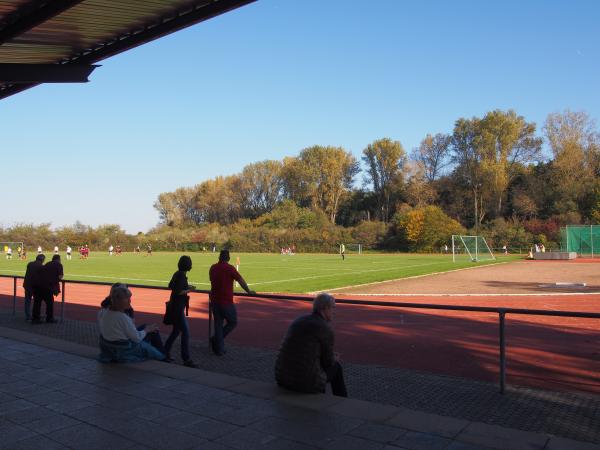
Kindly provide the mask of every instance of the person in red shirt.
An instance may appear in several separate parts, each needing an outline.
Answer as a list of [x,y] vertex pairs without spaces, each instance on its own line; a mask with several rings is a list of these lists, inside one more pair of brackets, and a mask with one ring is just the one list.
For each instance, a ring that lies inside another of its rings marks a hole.
[[237,325],[237,313],[233,299],[233,284],[236,280],[242,288],[250,295],[256,295],[254,291],[250,290],[247,284],[235,267],[229,264],[230,255],[228,250],[221,250],[218,263],[212,265],[209,271],[209,277],[211,282],[210,303],[214,319],[214,334],[210,339],[213,352],[219,356],[225,354],[224,343],[224,339]]

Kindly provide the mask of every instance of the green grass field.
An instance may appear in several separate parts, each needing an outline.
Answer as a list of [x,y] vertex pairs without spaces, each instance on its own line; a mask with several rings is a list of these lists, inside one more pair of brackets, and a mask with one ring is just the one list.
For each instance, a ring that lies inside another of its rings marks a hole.
[[[466,261],[453,263],[451,255],[393,254],[349,254],[344,262],[339,255],[321,254],[303,254],[293,255],[232,253],[232,265],[240,258],[240,271],[252,289],[258,292],[306,293],[353,285],[382,281],[451,270],[491,263]],[[140,254],[125,253],[120,256],[109,256],[103,253],[93,252],[88,260],[80,260],[76,254],[70,262],[61,254],[66,279],[91,281],[114,282],[120,281],[135,284],[165,286],[176,269],[180,253],[156,252],[150,257]],[[189,253],[193,262],[193,268],[187,279],[199,289],[209,289],[208,268],[217,260],[217,253]],[[7,275],[24,275],[26,264],[34,258],[31,254],[28,261],[0,259],[0,273]],[[503,262],[516,257],[502,257]]]

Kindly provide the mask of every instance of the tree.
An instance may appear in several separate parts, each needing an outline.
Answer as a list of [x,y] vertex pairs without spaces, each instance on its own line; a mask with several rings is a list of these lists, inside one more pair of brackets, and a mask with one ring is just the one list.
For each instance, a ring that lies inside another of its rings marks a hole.
[[535,123],[525,121],[523,117],[518,115],[512,110],[505,112],[497,110],[487,113],[479,123],[479,128],[478,132],[480,136],[478,142],[481,147],[483,180],[495,204],[495,216],[501,215],[502,211],[503,200],[510,182],[517,172],[517,165],[529,163],[538,159],[541,152],[542,139],[535,136],[536,127]]
[[423,172],[423,176],[427,182],[431,183],[437,180],[445,168],[449,165],[450,161],[449,154],[452,141],[452,136],[439,133],[434,136],[428,135],[421,142],[419,147],[413,151],[412,157],[420,166]]
[[595,182],[600,175],[600,135],[596,129],[595,122],[584,112],[574,112],[567,110],[565,112],[549,114],[545,123],[544,131],[554,157],[552,165],[554,170],[554,176],[558,194],[557,203],[577,205],[578,209],[590,209],[585,207],[583,203],[589,203],[589,198],[595,187]]
[[376,141],[364,148],[362,160],[367,166],[367,172],[366,181],[371,184],[377,197],[377,211],[378,215],[382,221],[387,222],[389,219],[392,197],[398,186],[402,184],[402,172],[406,157],[405,151],[399,141],[393,141],[387,137]]
[[461,224],[448,216],[437,206],[430,205],[422,208],[416,208],[402,214],[395,214],[394,219],[395,230],[400,239],[401,247],[406,250],[421,252],[435,252],[450,241],[453,234],[464,234],[464,229]]
[[281,174],[283,165],[280,161],[268,160],[248,165],[244,168],[240,176],[241,188],[244,198],[244,209],[247,217],[254,218],[271,211],[282,198],[283,183]]
[[526,122],[523,117],[510,110],[506,112],[495,110],[486,114],[483,119],[476,118],[468,119],[462,118],[456,121],[452,138],[452,155],[456,168],[454,174],[459,182],[464,183],[472,193],[475,228],[477,230],[488,211],[494,216],[502,214],[503,201],[511,181],[518,172],[520,165],[537,160],[541,151],[541,139],[535,136],[535,124]]
[[288,159],[284,161],[285,190],[292,200],[296,200],[301,206],[307,206],[304,201],[309,200],[310,206],[319,208],[327,214],[331,223],[335,223],[337,213],[342,198],[352,187],[354,177],[359,171],[358,165],[352,154],[339,147],[330,147],[314,146],[302,150],[297,159]]

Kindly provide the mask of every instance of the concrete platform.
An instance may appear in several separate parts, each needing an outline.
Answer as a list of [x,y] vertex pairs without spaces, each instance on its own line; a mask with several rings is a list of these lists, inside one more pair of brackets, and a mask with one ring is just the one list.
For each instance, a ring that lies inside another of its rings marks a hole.
[[340,398],[329,395],[300,395],[279,389],[274,384],[223,374],[153,361],[135,364],[100,364],[94,358],[98,350],[92,347],[12,328],[0,327],[0,449],[124,448],[207,449],[311,449],[316,448],[339,449],[540,449],[599,450],[600,446],[545,434],[524,431],[361,400]]
[[577,252],[535,252],[532,257],[536,260],[573,260],[577,258]]

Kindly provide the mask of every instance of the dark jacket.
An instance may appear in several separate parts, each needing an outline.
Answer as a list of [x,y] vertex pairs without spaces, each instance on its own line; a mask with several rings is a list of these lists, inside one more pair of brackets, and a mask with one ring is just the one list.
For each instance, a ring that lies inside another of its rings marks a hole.
[[330,324],[317,313],[313,313],[297,318],[290,326],[280,348],[275,367],[275,375],[277,384],[291,390],[308,393],[314,393],[325,392],[326,380],[325,370],[331,367],[335,361],[333,350],[334,344],[334,334]]
[[27,264],[26,272],[24,277],[23,286],[26,290],[31,291],[37,286],[41,284],[41,272],[43,269],[43,262],[35,260]]
[[60,292],[60,280],[64,277],[63,268],[62,264],[58,261],[50,261],[44,265],[41,273],[42,283],[42,287],[51,291],[54,295],[58,295]]
[[175,321],[178,321],[181,315],[189,305],[189,296],[186,294],[179,294],[183,291],[189,290],[189,285],[185,271],[178,271],[173,274],[168,286],[171,290],[170,301],[173,308],[173,312],[175,315],[171,318]]

